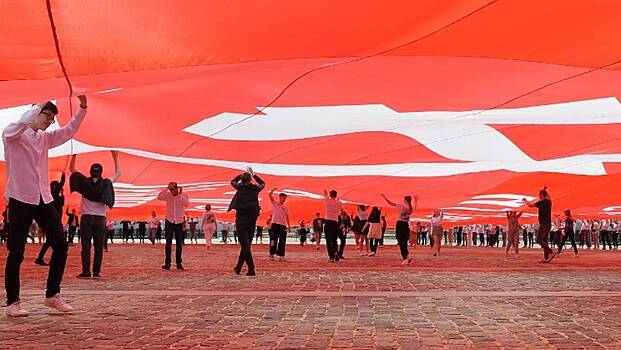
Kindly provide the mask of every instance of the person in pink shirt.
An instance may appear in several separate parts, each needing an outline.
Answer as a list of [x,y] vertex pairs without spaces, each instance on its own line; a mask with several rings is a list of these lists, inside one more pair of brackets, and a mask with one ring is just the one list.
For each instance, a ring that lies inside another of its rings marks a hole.
[[171,262],[171,256],[172,240],[174,235],[176,246],[176,267],[180,270],[184,270],[182,263],[182,249],[184,240],[182,226],[184,222],[184,210],[189,206],[189,200],[187,194],[183,193],[182,187],[178,186],[177,182],[170,182],[167,188],[162,191],[158,196],[158,200],[166,202],[165,231],[165,237],[166,241],[165,250],[165,263],[161,269],[170,270]]
[[18,121],[10,124],[3,130],[3,140],[8,178],[4,197],[9,201],[8,210],[9,231],[8,236],[8,252],[5,271],[5,288],[7,296],[7,305],[6,314],[11,317],[28,316],[28,312],[20,306],[20,267],[23,260],[28,230],[34,219],[45,232],[53,250],[50,262],[44,305],[62,312],[69,312],[74,309],[60,298],[60,287],[64,273],[67,257],[68,245],[64,237],[60,214],[53,204],[53,198],[50,191],[48,176],[48,150],[61,145],[70,140],[78,130],[86,114],[87,100],[85,96],[79,96],[80,106],[77,112],[66,126],[55,130],[47,131],[58,113],[57,107],[52,102],[43,102],[35,105],[21,116]]

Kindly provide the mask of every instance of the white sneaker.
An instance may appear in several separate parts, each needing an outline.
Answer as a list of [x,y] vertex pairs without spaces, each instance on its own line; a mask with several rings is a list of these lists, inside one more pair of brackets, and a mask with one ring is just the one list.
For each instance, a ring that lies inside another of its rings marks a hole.
[[367,255],[369,256],[374,256],[377,254],[374,252],[372,252]]
[[22,317],[29,316],[29,312],[21,307],[21,305],[19,301],[17,301],[8,306],[7,307],[6,311],[6,315],[10,317]]
[[403,265],[407,265],[408,264],[408,260],[406,259],[404,259],[401,264]]
[[59,294],[57,294],[53,296],[53,297],[45,299],[44,304],[46,306],[57,310],[61,312],[71,312],[75,309],[69,305],[62,300]]

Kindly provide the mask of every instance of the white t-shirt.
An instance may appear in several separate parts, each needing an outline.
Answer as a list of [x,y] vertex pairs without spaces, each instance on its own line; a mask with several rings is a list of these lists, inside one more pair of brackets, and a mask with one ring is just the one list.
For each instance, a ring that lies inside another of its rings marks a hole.
[[106,217],[107,206],[104,203],[91,201],[82,196],[81,205],[81,215],[92,215]]
[[276,224],[280,225],[287,226],[288,209],[286,205],[275,201],[273,201],[272,204],[272,224]]

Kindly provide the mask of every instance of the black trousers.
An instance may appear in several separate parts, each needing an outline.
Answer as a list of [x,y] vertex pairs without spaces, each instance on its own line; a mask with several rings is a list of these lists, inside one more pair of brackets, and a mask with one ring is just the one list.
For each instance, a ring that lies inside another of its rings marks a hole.
[[287,227],[283,225],[273,223],[271,227],[270,242],[270,255],[277,255],[281,257],[285,257],[286,239],[287,231]]
[[337,237],[339,241],[338,255],[341,257],[343,257],[345,246],[346,248],[346,231],[342,230],[339,228],[338,227],[337,236]]
[[558,249],[558,253],[561,253],[562,249],[564,246],[568,238],[570,240],[575,254],[579,254],[578,253],[577,247],[573,231],[571,232],[565,232],[565,234],[560,243]]
[[337,252],[337,237],[340,231],[338,222],[330,220],[325,220],[324,225],[324,231],[326,240],[326,244],[328,255],[331,260],[335,259]]
[[[236,227],[237,235],[240,245],[240,253],[236,269],[241,270],[245,262],[249,271],[254,271],[255,268],[251,251],[251,245],[256,227],[257,215],[236,215]],[[274,226],[272,224],[272,232]]]
[[404,221],[397,221],[396,226],[395,233],[400,250],[402,258],[405,259],[409,256],[408,246],[409,238],[410,234],[409,223]]
[[371,252],[376,253],[377,251],[378,246],[379,242],[379,239],[371,238],[370,239],[370,248]]
[[548,239],[550,234],[551,224],[540,224],[537,233],[537,243],[541,246],[544,251],[544,259],[548,259],[552,251],[548,244]]
[[10,198],[9,205],[8,253],[5,270],[5,286],[8,305],[20,300],[20,267],[24,257],[25,247],[29,229],[33,218],[46,234],[46,239],[51,245],[53,251],[51,258],[47,282],[46,297],[51,297],[60,292],[60,286],[64,273],[67,257],[68,245],[64,235],[60,216],[57,210],[51,203],[45,205],[42,200],[38,205],[29,204]]
[[610,234],[612,232],[605,230],[601,230],[600,237],[600,241],[602,244],[602,250],[605,250],[606,248],[606,243],[608,243],[609,249],[612,250],[612,246]]
[[76,226],[72,226],[70,225],[68,229],[68,241],[69,243],[73,243],[74,238],[76,233]]
[[49,241],[46,236],[46,240],[42,246],[39,253],[37,260],[43,260],[45,255],[47,251],[51,246],[50,242]]
[[182,223],[176,224],[171,222],[167,220],[165,222],[165,238],[166,242],[165,247],[165,265],[171,266],[171,253],[173,236],[175,238],[176,250],[175,254],[176,258],[176,264],[178,265],[182,264],[183,237],[182,227]]
[[81,249],[82,272],[89,275],[91,272],[90,266],[91,246],[91,241],[93,242],[94,248],[93,268],[92,269],[93,273],[100,274],[103,257],[104,242],[106,234],[106,219],[104,216],[90,215],[82,215],[81,230]]

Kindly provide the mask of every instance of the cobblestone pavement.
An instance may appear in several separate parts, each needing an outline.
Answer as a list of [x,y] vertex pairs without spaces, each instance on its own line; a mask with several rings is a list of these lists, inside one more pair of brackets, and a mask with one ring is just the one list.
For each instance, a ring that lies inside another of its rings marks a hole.
[[[495,349],[499,348],[518,349],[621,349],[621,251],[583,251],[578,259],[568,250],[550,264],[538,264],[541,250],[525,249],[519,258],[505,258],[502,248],[447,248],[440,257],[432,257],[428,246],[413,249],[414,264],[402,267],[397,247],[391,245],[380,249],[377,257],[360,257],[351,246],[346,251],[347,259],[336,264],[329,263],[324,248],[317,252],[313,246],[287,245],[287,261],[277,262],[267,260],[267,245],[253,245],[258,277],[236,276],[232,270],[238,251],[235,245],[216,245],[208,254],[203,245],[185,245],[184,250],[185,271],[165,271],[160,268],[163,262],[163,245],[113,244],[105,255],[101,280],[78,280],[80,247],[71,247],[62,295],[77,309],[73,314],[61,315],[43,307],[42,301],[47,269],[31,263],[40,246],[30,244],[22,269],[22,302],[32,316],[15,320],[0,315],[0,349],[134,348],[157,349],[326,349]],[[0,245],[0,264],[4,265],[6,249]]]

